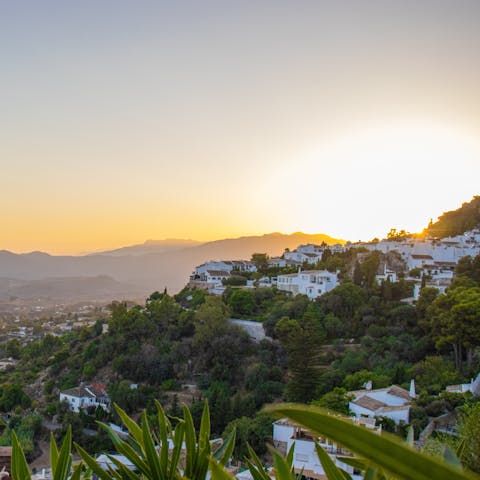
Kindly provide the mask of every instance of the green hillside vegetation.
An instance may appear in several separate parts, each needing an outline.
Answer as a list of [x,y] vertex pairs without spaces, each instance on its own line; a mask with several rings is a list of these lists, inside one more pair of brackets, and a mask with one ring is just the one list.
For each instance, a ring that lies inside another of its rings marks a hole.
[[480,196],[474,196],[472,200],[463,204],[459,209],[443,213],[439,218],[437,222],[431,224],[425,229],[424,233],[430,236],[441,238],[459,235],[480,225]]
[[[327,252],[316,267],[341,271],[342,284],[313,302],[301,294],[295,297],[272,288],[246,289],[231,285],[222,297],[211,296],[202,291],[185,289],[176,296],[155,292],[141,305],[132,306],[122,302],[112,303],[107,333],[102,333],[102,321],[58,338],[49,335],[25,345],[15,340],[3,344],[4,352],[19,359],[16,366],[0,373],[0,411],[12,414],[10,430],[22,419],[34,413],[63,425],[56,435],[61,438],[72,427],[75,440],[89,452],[109,451],[112,446],[106,434],[88,435],[88,430],[96,429],[96,420],[121,422],[115,413],[107,414],[100,409],[74,415],[58,402],[58,391],[92,381],[104,382],[113,401],[136,419],[143,408],[149,417],[156,415],[155,400],[159,400],[166,412],[174,417],[181,416],[181,403],[189,403],[195,425],[199,425],[205,398],[209,401],[211,413],[211,433],[216,436],[238,429],[235,457],[242,458],[248,443],[253,444],[260,455],[267,452],[266,443],[270,439],[272,416],[259,412],[265,404],[282,400],[314,404],[344,413],[348,411],[348,391],[358,389],[371,379],[375,388],[396,384],[408,388],[411,377],[415,379],[419,397],[410,415],[416,438],[431,418],[475,403],[469,395],[446,394],[446,385],[467,381],[479,371],[480,321],[480,258],[461,260],[457,270],[457,277],[447,293],[440,295],[436,289],[424,288],[416,305],[401,301],[412,295],[412,286],[406,281],[376,284],[375,271],[388,257],[378,253],[352,249],[346,253],[336,254]],[[254,344],[244,331],[227,321],[232,315],[261,321],[271,339]],[[26,426],[22,440],[31,459],[35,454],[35,443],[46,432]],[[406,428],[384,419],[383,428],[405,438]],[[194,385],[193,389],[181,388],[185,384]]]

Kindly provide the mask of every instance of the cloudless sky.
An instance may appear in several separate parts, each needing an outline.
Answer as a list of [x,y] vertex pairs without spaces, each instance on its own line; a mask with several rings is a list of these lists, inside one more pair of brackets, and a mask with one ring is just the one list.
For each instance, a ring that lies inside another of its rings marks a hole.
[[171,237],[205,240],[275,231],[321,232],[353,240],[384,236],[391,226],[417,232],[443,211],[457,208],[480,191],[480,1],[405,0],[287,1],[123,1],[0,1],[0,247],[18,252],[40,250],[56,253],[76,253]]

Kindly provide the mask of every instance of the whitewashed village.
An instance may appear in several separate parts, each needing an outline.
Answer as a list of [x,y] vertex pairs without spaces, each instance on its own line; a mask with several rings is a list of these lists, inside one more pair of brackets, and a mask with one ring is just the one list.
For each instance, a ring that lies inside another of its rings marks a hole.
[[[411,236],[399,241],[387,239],[379,241],[338,244],[332,246],[308,244],[299,246],[293,251],[286,250],[281,257],[267,258],[268,265],[274,267],[294,267],[299,270],[295,273],[261,278],[247,282],[246,289],[265,286],[275,286],[280,290],[288,291],[295,295],[305,295],[310,299],[315,299],[339,285],[338,273],[312,269],[322,258],[326,251],[337,253],[353,248],[392,254],[397,257],[394,269],[387,261],[382,264],[376,276],[377,282],[381,283],[388,280],[392,283],[397,282],[400,276],[414,284],[412,301],[417,301],[421,287],[428,286],[436,288],[443,293],[453,280],[455,267],[460,259],[467,256],[474,257],[480,253],[480,230],[476,229],[457,236],[440,239],[418,239]],[[211,293],[220,294],[225,290],[224,282],[237,272],[256,272],[257,268],[254,262],[245,260],[212,260],[196,267],[190,278],[189,286],[207,290]]]
[[[266,258],[269,267],[287,268],[297,270],[294,272],[246,280],[245,284],[235,288],[246,289],[274,287],[291,295],[304,295],[312,301],[335,289],[341,282],[338,271],[319,270],[315,268],[326,252],[342,253],[357,248],[361,259],[364,252],[378,251],[385,255],[385,261],[381,262],[375,278],[379,285],[385,282],[396,283],[400,278],[413,284],[412,296],[402,301],[415,304],[423,287],[434,287],[443,293],[453,280],[455,268],[460,259],[467,256],[474,257],[480,254],[480,229],[476,229],[454,237],[439,239],[424,239],[406,238],[399,240],[392,239],[370,242],[324,245],[307,244],[298,246],[294,251],[286,250],[281,257]],[[294,445],[293,469],[305,478],[321,480],[326,476],[314,444],[319,443],[330,456],[337,466],[349,473],[354,480],[363,478],[360,472],[340,459],[352,455],[348,450],[326,438],[318,437],[286,418],[272,423],[272,441],[277,449],[285,455]],[[349,413],[352,422],[379,434],[382,430],[376,419],[387,418],[397,425],[408,425],[410,420],[410,409],[417,396],[415,382],[411,378],[409,390],[393,384],[387,387],[376,388],[371,380],[367,381],[362,389],[347,392]],[[188,288],[203,290],[215,295],[222,295],[227,287],[229,280],[240,273],[257,273],[257,264],[251,260],[212,260],[195,267],[188,283]],[[104,384],[84,384],[59,393],[59,400],[66,403],[72,412],[78,412],[99,407],[109,412],[111,403]],[[453,393],[469,393],[475,396],[480,396],[480,374],[468,383],[447,386],[446,391]],[[252,339],[259,341],[267,338],[260,323],[248,320],[230,319],[248,331]],[[253,478],[249,470],[239,468],[232,464],[229,469],[240,480],[249,480]],[[430,435],[435,429],[448,429],[448,420],[438,419],[430,422],[426,429]],[[116,460],[131,468],[129,461],[126,457],[117,455]],[[113,466],[112,461],[102,455],[101,460],[106,468]],[[126,434],[120,426],[110,423],[111,427],[121,434]],[[137,384],[131,384],[130,389],[137,389]]]
[[[46,435],[51,432],[58,440],[72,427],[74,440],[89,450],[106,473],[122,467],[134,472],[138,467],[125,452],[111,453],[113,446],[99,421],[121,440],[131,441],[126,418],[118,415],[118,406],[137,423],[143,423],[142,410],[153,418],[157,399],[173,424],[185,415],[184,406],[190,411],[198,429],[206,401],[211,414],[211,446],[216,449],[236,431],[238,436],[225,468],[239,480],[257,480],[248,463],[250,445],[259,451],[259,458],[269,477],[275,478],[274,459],[268,445],[290,458],[292,470],[305,480],[325,480],[328,476],[317,446],[321,447],[332,463],[356,480],[366,477],[352,459],[356,452],[328,435],[320,435],[288,418],[268,415],[263,410],[267,404],[280,405],[284,401],[326,409],[328,417],[345,419],[348,424],[376,436],[388,433],[411,441],[417,451],[438,447],[438,438],[457,443],[465,434],[466,414],[480,404],[480,335],[474,329],[480,303],[480,228],[476,226],[459,235],[442,237],[412,235],[392,230],[386,239],[367,242],[306,242],[273,255],[253,250],[251,257],[215,258],[195,266],[183,289],[172,295],[163,287],[142,301],[113,301],[110,305],[81,304],[72,312],[56,304],[49,316],[39,311],[24,325],[18,311],[12,311],[12,327],[5,329],[0,366],[0,414],[9,426],[0,441],[9,442],[10,429],[27,424],[26,452],[36,479],[54,478],[48,464]],[[451,336],[466,329],[467,333],[452,345]],[[174,438],[167,438],[171,456],[176,448]],[[180,458],[187,458],[186,445],[180,445]],[[457,316],[449,314],[457,308],[455,302],[463,308]],[[12,450],[7,444],[5,452],[7,463]]]

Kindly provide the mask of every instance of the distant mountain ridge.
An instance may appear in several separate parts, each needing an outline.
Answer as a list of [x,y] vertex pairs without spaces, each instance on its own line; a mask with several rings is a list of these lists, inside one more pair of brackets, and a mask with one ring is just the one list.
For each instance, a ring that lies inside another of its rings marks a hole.
[[169,251],[174,251],[206,243],[189,239],[176,239],[154,240],[149,239],[142,244],[140,244],[122,247],[116,249],[91,253],[88,255],[108,255],[113,256],[136,255],[141,255],[151,253],[163,253]]
[[[249,259],[252,253],[261,252],[273,256],[282,254],[285,248],[292,249],[303,243],[320,243],[324,241],[328,244],[345,243],[343,240],[334,238],[324,234],[308,234],[297,232],[289,235],[277,233],[220,240],[177,248],[178,244],[172,249],[161,252],[154,250],[139,254],[139,245],[116,250],[83,256],[55,256],[40,252],[34,252],[26,254],[16,254],[4,250],[0,252],[0,277],[5,278],[25,280],[43,280],[47,278],[66,277],[85,277],[108,276],[117,282],[131,286],[131,295],[137,297],[139,292],[147,295],[155,290],[160,290],[166,287],[172,293],[180,290],[187,282],[190,274],[194,267],[209,260],[227,260]],[[117,285],[111,295],[117,295],[121,288]],[[130,294],[126,288],[125,295]],[[138,254],[131,254],[132,250]],[[0,282],[0,295],[2,294]],[[187,240],[184,242],[196,242]],[[151,241],[147,244],[152,245]]]

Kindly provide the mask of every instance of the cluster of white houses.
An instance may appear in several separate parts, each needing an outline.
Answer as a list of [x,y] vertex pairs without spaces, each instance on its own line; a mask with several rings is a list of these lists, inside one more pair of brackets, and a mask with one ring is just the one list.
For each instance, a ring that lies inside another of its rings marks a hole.
[[[337,244],[332,246],[311,244],[301,245],[291,252],[287,248],[281,257],[268,258],[268,264],[272,267],[300,267],[297,273],[262,278],[254,282],[249,280],[246,287],[263,286],[276,286],[280,290],[288,291],[295,295],[302,294],[314,299],[336,287],[338,283],[337,273],[323,270],[300,270],[319,262],[327,249],[331,252],[342,252],[351,248],[363,248],[370,251],[379,251],[385,254],[396,252],[404,266],[404,271],[408,274],[405,278],[414,284],[413,300],[417,300],[422,286],[433,286],[443,293],[453,280],[455,267],[461,257],[480,255],[480,229],[476,229],[459,236],[440,239],[427,239],[406,238],[399,241],[385,240],[368,242],[348,243],[344,245]],[[246,272],[256,272],[257,268],[253,262],[245,260],[230,260],[228,261],[210,261],[196,267],[190,278],[189,287],[204,289],[220,295],[224,290],[223,282],[237,273]],[[386,281],[394,282],[398,281],[398,273],[384,263],[376,277],[379,283]],[[415,275],[407,276],[413,270]]]
[[[261,286],[276,286],[280,290],[288,291],[295,295],[303,294],[313,299],[336,287],[338,283],[337,274],[323,270],[301,270],[302,265],[313,265],[320,261],[324,252],[328,248],[332,251],[343,251],[344,247],[340,244],[331,246],[308,244],[297,247],[294,251],[286,250],[282,257],[268,258],[269,267],[298,267],[298,273],[283,275],[276,277],[262,277],[255,282],[247,281],[247,287]],[[197,288],[207,290],[212,293],[222,293],[224,289],[224,281],[236,274],[243,272],[257,272],[256,266],[252,261],[242,260],[215,261],[211,260],[196,267],[190,277],[189,284],[190,288]]]
[[407,238],[399,241],[385,240],[374,242],[347,243],[346,248],[361,247],[371,251],[379,251],[386,254],[394,251],[398,253],[405,264],[407,272],[419,269],[420,275],[406,278],[414,283],[414,299],[418,299],[419,293],[422,285],[422,276],[427,280],[423,282],[425,286],[436,287],[442,294],[450,284],[454,275],[455,266],[462,257],[469,256],[474,257],[480,253],[480,230],[478,228],[457,236],[440,239],[423,238],[425,239]]

